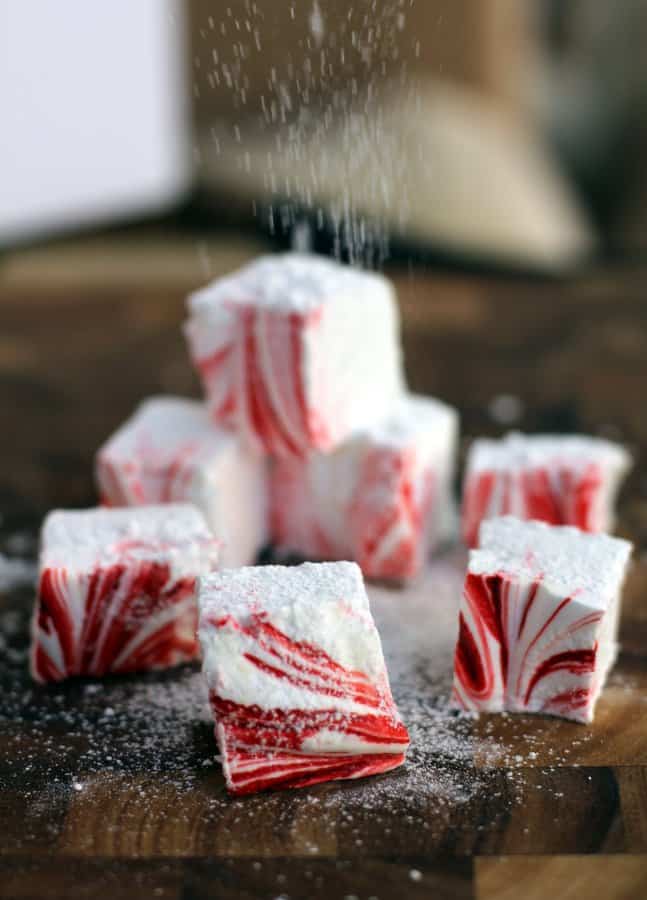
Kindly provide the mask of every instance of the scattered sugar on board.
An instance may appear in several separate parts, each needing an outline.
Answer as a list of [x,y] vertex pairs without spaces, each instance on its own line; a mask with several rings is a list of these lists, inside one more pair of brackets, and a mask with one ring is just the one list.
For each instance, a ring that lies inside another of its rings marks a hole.
[[34,584],[36,576],[36,567],[34,563],[23,559],[10,557],[0,552],[0,592],[7,592],[24,585]]
[[[456,552],[432,564],[421,582],[403,589],[371,585],[369,591],[373,612],[381,634],[393,691],[413,741],[405,767],[377,778],[320,786],[298,792],[263,794],[240,799],[227,798],[216,755],[212,724],[199,671],[191,666],[168,672],[42,687],[34,686],[26,673],[29,619],[33,589],[24,587],[5,594],[0,607],[0,729],[5,747],[0,773],[0,790],[19,790],[25,798],[21,848],[35,840],[44,819],[55,837],[53,809],[70,803],[91,817],[109,816],[113,797],[173,824],[189,843],[195,826],[217,830],[220,853],[234,852],[257,821],[260,829],[270,818],[283,841],[298,840],[300,853],[325,856],[327,840],[342,833],[358,853],[368,852],[369,823],[382,823],[388,845],[394,820],[401,830],[439,840],[448,828],[457,828],[456,810],[466,805],[479,816],[479,806],[489,794],[500,794],[509,806],[523,802],[527,769],[548,762],[545,773],[576,756],[588,739],[586,728],[578,731],[571,750],[567,747],[546,758],[545,734],[553,721],[507,717],[505,730],[496,716],[478,721],[450,709],[448,702],[457,613],[465,562],[464,554]],[[296,821],[315,821],[306,838],[294,830]],[[93,833],[80,839],[92,850]]]

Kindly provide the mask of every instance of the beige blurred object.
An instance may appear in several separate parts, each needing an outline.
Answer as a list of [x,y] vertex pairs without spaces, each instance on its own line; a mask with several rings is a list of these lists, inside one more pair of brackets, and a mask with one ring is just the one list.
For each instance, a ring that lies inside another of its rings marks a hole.
[[571,267],[591,252],[595,238],[569,187],[536,134],[528,126],[482,94],[428,79],[415,91],[392,90],[369,118],[347,114],[331,129],[314,129],[313,134],[246,130],[223,120],[203,133],[200,140],[203,184],[216,206],[250,211],[255,202],[275,207],[278,215],[291,204],[321,211],[335,222],[351,217],[361,224],[364,219],[385,229],[394,237],[440,251],[515,266],[559,270]]
[[[230,0],[224,5],[209,0],[186,0],[189,14],[194,86],[194,110],[197,121],[204,126],[214,118],[256,113],[282,80],[302,80],[314,62],[314,73],[321,75],[320,49],[326,51],[325,76],[315,79],[315,94],[347,87],[354,78],[362,85],[377,75],[391,80],[405,73],[429,75],[484,91],[518,113],[522,108],[523,72],[535,50],[528,4],[515,0],[380,0],[376,5],[370,0],[303,0],[299,3],[270,0]],[[321,45],[319,47],[312,14],[321,16]]]
[[4,294],[13,291],[28,293],[45,289],[51,291],[105,291],[136,288],[140,290],[159,290],[160,286],[183,293],[201,286],[207,280],[224,275],[269,249],[266,242],[221,233],[194,235],[179,231],[150,227],[138,229],[136,237],[129,231],[86,237],[78,237],[54,244],[14,250],[7,254],[0,269],[0,303]]

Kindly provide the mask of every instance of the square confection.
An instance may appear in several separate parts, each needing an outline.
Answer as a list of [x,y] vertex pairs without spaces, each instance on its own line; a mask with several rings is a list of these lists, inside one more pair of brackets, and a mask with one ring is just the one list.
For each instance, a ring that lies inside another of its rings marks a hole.
[[54,511],[47,516],[42,530],[38,591],[32,623],[31,672],[36,681],[59,681],[71,676],[92,676],[164,668],[198,657],[195,579],[212,571],[217,563],[219,546],[200,512],[194,506],[171,504],[123,509],[94,509],[78,511]]
[[403,390],[398,313],[393,288],[385,278],[316,256],[292,253],[260,258],[231,275],[217,280],[188,298],[190,316],[185,328],[193,360],[201,376],[213,419],[243,434],[251,444],[277,456],[299,456],[311,450],[329,451],[355,430],[383,419]]
[[200,633],[203,664],[227,786],[233,794],[246,794],[269,788],[301,787],[329,780],[355,778],[387,771],[402,764],[409,741],[391,694],[379,637],[372,619],[360,570],[355,564],[339,562],[286,567],[274,566],[228,570],[199,579]]
[[617,653],[616,639],[622,586],[632,547],[629,542],[601,534],[589,534],[572,527],[551,526],[540,522],[524,522],[511,516],[486,521],[481,525],[480,549],[471,551],[460,615],[454,674],[454,701],[463,709],[481,711],[543,712],[582,722],[592,722],[595,704]]
[[462,517],[464,539],[469,546],[476,546],[481,520],[510,514],[523,519],[541,520],[556,525],[572,525],[589,532],[611,531],[614,523],[614,504],[619,487],[630,466],[630,456],[623,447],[603,439],[583,436],[527,435],[512,433],[499,440],[480,439],[473,443],[467,459]]
[[112,507],[173,502],[192,503],[202,511],[213,532],[222,542],[221,561],[222,566],[251,565],[268,540],[267,461],[263,454],[255,453],[234,434],[216,426],[211,422],[203,404],[189,399],[167,396],[156,396],[145,401],[99,450],[96,460],[96,478],[102,501]]
[[453,504],[452,489],[459,417],[454,409],[430,398],[410,394],[399,405],[395,412],[379,425],[357,433],[330,454],[314,453],[303,459],[288,458],[277,461],[271,472],[271,527],[273,540],[279,552],[314,559],[349,559],[357,561],[367,577],[401,580],[409,579],[419,572],[430,551],[445,535]]

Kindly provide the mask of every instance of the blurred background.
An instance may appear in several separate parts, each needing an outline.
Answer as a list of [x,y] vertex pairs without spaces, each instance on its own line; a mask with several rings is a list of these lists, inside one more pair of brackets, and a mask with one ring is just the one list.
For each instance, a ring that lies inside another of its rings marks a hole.
[[[378,262],[385,257],[563,273],[599,257],[640,254],[647,241],[647,57],[647,6],[639,0],[611,4],[600,0],[333,0],[154,0],[56,3],[37,0],[2,0],[0,7],[0,244],[5,248],[84,230],[160,218],[181,232],[226,228]],[[196,251],[208,270],[208,243]]]
[[[91,474],[94,451],[148,393],[200,394],[180,333],[186,293],[258,254],[284,247],[308,248],[365,264],[385,266],[400,298],[408,379],[413,389],[437,395],[460,408],[465,436],[510,429],[599,432],[647,449],[647,423],[641,413],[647,376],[647,331],[644,265],[647,231],[647,5],[641,0],[333,0],[67,0],[0,0],[0,432],[4,435],[0,511],[25,509],[30,522],[51,506],[90,506],[95,500]],[[632,495],[647,508],[647,481],[637,476]]]

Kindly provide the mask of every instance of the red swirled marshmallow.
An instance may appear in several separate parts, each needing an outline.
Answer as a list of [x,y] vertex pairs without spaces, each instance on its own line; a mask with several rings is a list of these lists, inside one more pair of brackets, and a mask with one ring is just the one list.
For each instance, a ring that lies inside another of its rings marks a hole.
[[459,420],[454,409],[434,399],[409,394],[381,424],[358,432],[330,454],[313,453],[304,459],[278,459],[272,469],[270,497],[272,538],[279,552],[311,559],[352,559],[359,563],[366,577],[405,580],[417,575],[432,549],[445,537],[453,515],[452,485]]
[[467,460],[462,512],[462,534],[468,546],[476,546],[481,520],[498,516],[513,515],[519,518],[544,521],[554,525],[572,525],[589,532],[611,531],[614,523],[614,504],[619,487],[631,464],[630,456],[623,447],[603,439],[583,436],[531,435],[511,433],[500,440],[479,439],[472,444]]
[[480,528],[480,548],[471,551],[459,618],[459,633],[455,655],[453,700],[460,708],[480,712],[500,711],[546,713],[581,722],[592,722],[595,705],[617,653],[617,632],[622,585],[631,551],[631,543],[602,534],[589,534],[572,527],[522,521],[510,516],[485,521]]
[[291,253],[259,258],[233,274],[217,280],[189,297],[189,318],[185,327],[191,355],[202,380],[212,418],[242,435],[251,445],[275,456],[300,456],[312,450],[330,450],[356,430],[383,419],[403,390],[397,304],[391,284],[380,275],[364,272],[321,257]]
[[251,565],[268,540],[267,483],[267,458],[244,445],[236,435],[212,423],[202,403],[181,397],[157,396],[147,399],[98,451],[95,466],[96,479],[102,501],[109,506],[129,506],[175,502],[192,503],[201,510],[213,532],[222,542],[220,563],[224,566]]
[[352,562],[308,563],[298,567],[271,566],[228,570],[199,579],[200,634],[204,674],[215,721],[215,731],[228,790],[235,794],[247,794],[269,788],[301,787],[323,781],[361,777],[390,770],[402,764],[409,740],[392,698],[380,642],[370,611],[360,569]]
[[38,590],[32,621],[31,674],[39,682],[59,681],[72,676],[93,676],[165,668],[198,657],[195,579],[215,569],[220,548],[199,511],[190,505],[171,504],[112,510],[103,508],[78,511],[55,511],[49,514],[42,529]]

